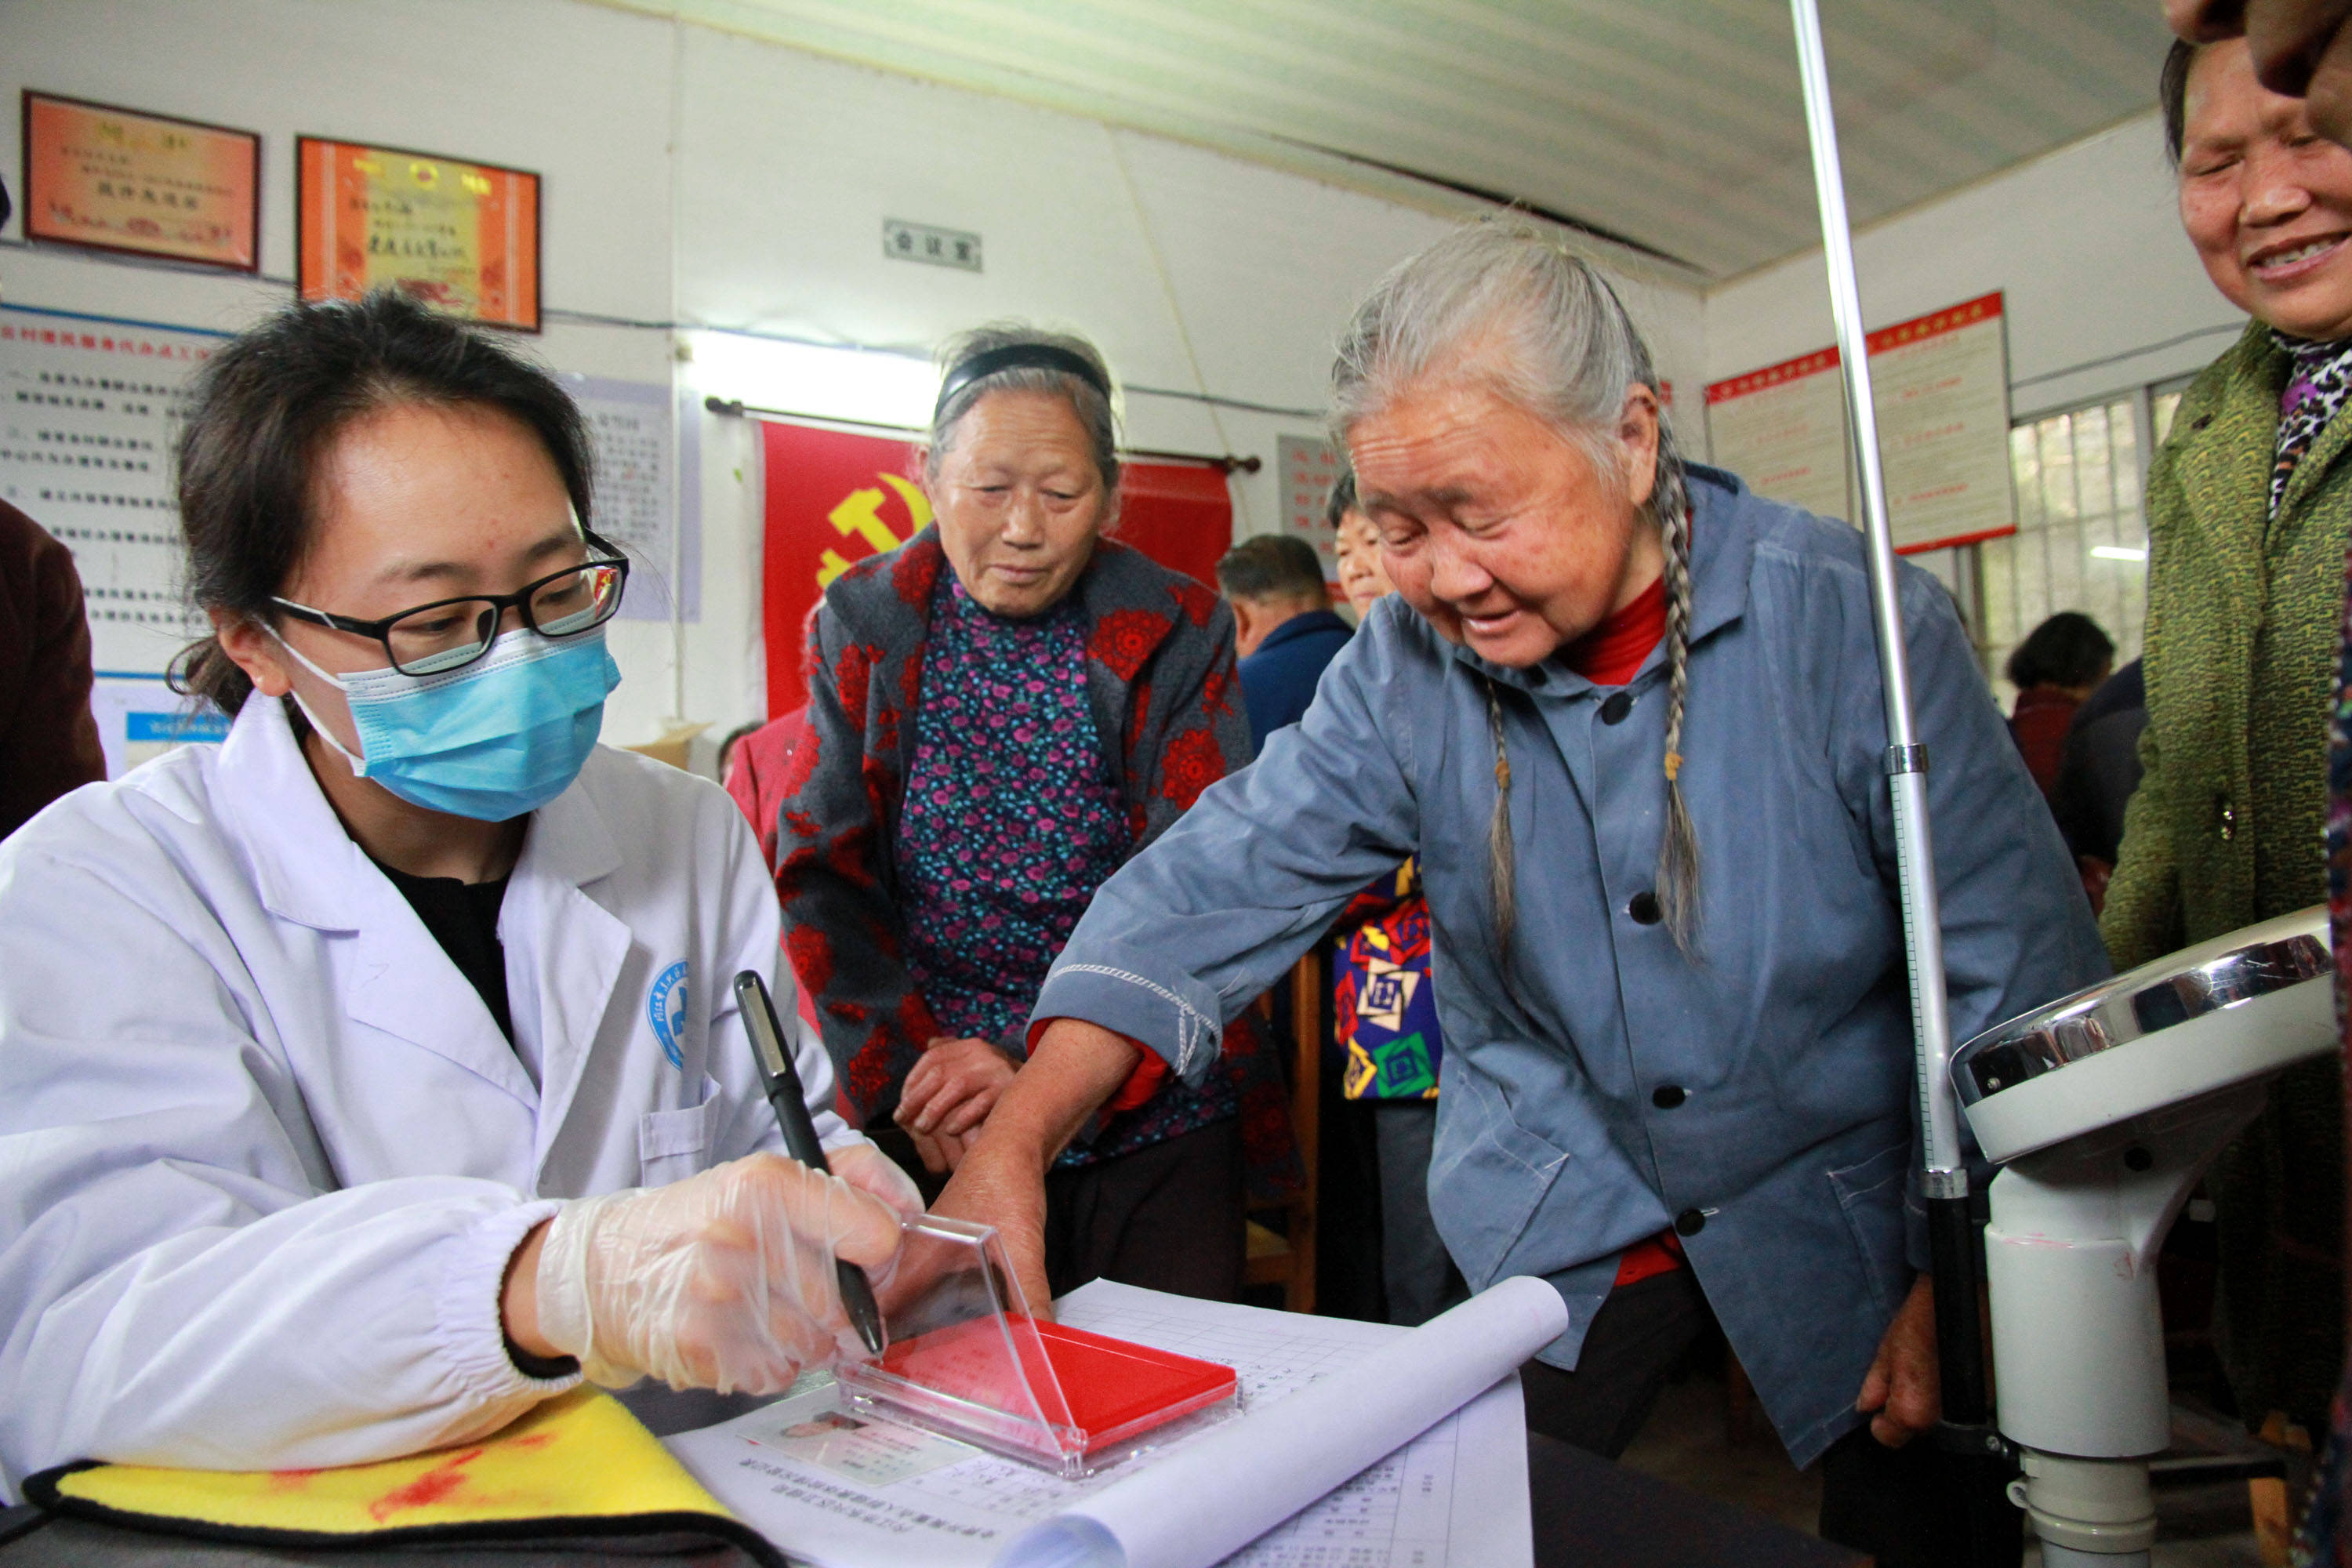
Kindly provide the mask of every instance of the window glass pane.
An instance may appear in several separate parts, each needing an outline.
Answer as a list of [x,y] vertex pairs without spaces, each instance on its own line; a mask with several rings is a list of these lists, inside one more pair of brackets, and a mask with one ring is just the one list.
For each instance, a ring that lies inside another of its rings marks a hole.
[[2141,474],[2133,400],[2119,400],[2108,404],[2107,417],[2114,454],[2115,500],[2118,514],[2137,510],[2141,503]]
[[2038,432],[2031,423],[2013,427],[2011,434],[2011,460],[2020,526],[2039,526],[2044,516],[2041,492]]
[[[2050,616],[2064,609],[2088,614],[2117,643],[2117,666],[2139,656],[2145,618],[2147,544],[2140,446],[2134,397],[2109,399],[2020,423],[2011,429],[2011,454],[2019,531],[2013,538],[1986,542],[1980,548],[1985,602],[1984,640],[1987,663],[2005,709],[2014,692],[1998,677],[2015,646]],[[2151,397],[2149,410],[2157,439],[2161,440],[2179,399],[2177,390]]]
[[2078,467],[2079,500],[2083,515],[2095,515],[2112,510],[2114,500],[2110,437],[2106,408],[2103,405],[2086,408],[2074,417],[2074,447]]
[[2016,539],[2008,537],[1985,541],[1979,547],[1983,568],[1986,625],[1981,635],[1987,649],[2001,649],[2000,658],[2021,639],[2016,605]]
[[2076,471],[2073,417],[2061,414],[2042,420],[2036,427],[2042,479],[2042,489],[2045,510],[2053,521],[2073,518],[2077,510]]

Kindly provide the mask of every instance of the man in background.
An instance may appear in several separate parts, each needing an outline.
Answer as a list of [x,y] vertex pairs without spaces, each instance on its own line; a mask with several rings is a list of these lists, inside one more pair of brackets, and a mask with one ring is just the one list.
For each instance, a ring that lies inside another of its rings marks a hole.
[[1271,731],[1299,721],[1310,703],[1323,670],[1352,635],[1347,622],[1331,610],[1322,563],[1315,550],[1301,539],[1286,534],[1254,536],[1234,547],[1216,564],[1217,584],[1235,616],[1238,668],[1255,752],[1262,751]]

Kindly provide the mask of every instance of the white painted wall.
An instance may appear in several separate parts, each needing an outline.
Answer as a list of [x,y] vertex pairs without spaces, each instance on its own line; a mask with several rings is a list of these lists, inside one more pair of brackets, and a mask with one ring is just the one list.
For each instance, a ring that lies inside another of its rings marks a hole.
[[[2219,355],[2245,320],[2213,289],[2180,229],[2158,115],[2152,111],[1928,205],[1880,222],[1855,235],[1856,263],[1866,322],[1874,329],[1999,289],[2006,294],[2013,414],[2021,417],[2195,370]],[[1708,380],[1718,380],[1828,345],[1834,338],[1822,256],[1817,249],[1711,289],[1705,300],[1704,339]]]
[[[1124,380],[1307,411],[1320,405],[1331,338],[1372,279],[1446,228],[1446,217],[1097,122],[572,0],[0,0],[0,110],[24,86],[257,130],[265,135],[264,271],[276,284],[114,264],[58,250],[0,249],[0,292],[15,302],[235,330],[285,300],[293,266],[292,153],[297,132],[400,145],[536,170],[545,175],[543,276],[550,330],[530,344],[560,369],[650,381],[678,373],[691,389],[845,417],[919,419],[929,409],[920,370],[876,355],[814,354],[739,337],[582,323],[565,312],[723,328],[919,352],[952,331],[1005,314],[1075,326],[1095,336]],[[702,617],[675,641],[667,626],[617,622],[613,642],[625,678],[609,710],[608,739],[649,739],[677,711],[725,728],[755,715],[762,689],[758,641],[759,494],[755,432],[739,420],[701,419]],[[1242,531],[1276,527],[1275,437],[1319,431],[1317,419],[1225,409],[1137,393],[1126,400],[1127,434],[1134,446],[1260,455],[1267,470],[1234,484]],[[1695,437],[1698,384],[1706,373],[1700,297],[1689,289],[1620,276]],[[884,258],[879,227],[886,216],[980,231],[988,269],[977,276]],[[0,168],[17,168],[17,116],[0,111]]]

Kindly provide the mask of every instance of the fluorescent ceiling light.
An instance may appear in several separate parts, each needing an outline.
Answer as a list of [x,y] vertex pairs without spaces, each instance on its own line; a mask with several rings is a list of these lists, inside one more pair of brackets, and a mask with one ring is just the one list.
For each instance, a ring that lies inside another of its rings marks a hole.
[[847,421],[921,427],[928,425],[939,384],[938,371],[925,359],[866,350],[830,348],[722,332],[691,332],[692,382],[702,394],[764,407]]
[[2148,558],[2147,548],[2107,545],[2091,547],[2090,554],[2095,558],[2123,562],[2144,563]]

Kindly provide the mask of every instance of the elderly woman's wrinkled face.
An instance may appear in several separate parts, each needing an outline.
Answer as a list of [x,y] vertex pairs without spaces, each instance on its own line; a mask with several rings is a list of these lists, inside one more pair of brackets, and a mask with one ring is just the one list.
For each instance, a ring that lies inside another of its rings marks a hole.
[[2352,153],[2312,131],[2303,101],[2269,91],[2258,82],[2243,39],[2209,45],[2200,50],[2188,77],[2179,196],[2182,222],[2214,284],[2230,301],[2268,325],[2294,337],[2327,341],[2352,336]]
[[1616,432],[1617,472],[1601,472],[1584,448],[1546,421],[1473,380],[1413,383],[1349,428],[1348,437],[1363,506],[1381,541],[1383,563],[1398,592],[1444,636],[1501,666],[1528,668],[1582,636],[1654,582],[1664,569],[1663,545],[1643,511],[1654,479],[1658,409],[1647,387],[1629,391]]
[[1379,599],[1395,590],[1383,566],[1378,531],[1362,510],[1351,510],[1343,514],[1336,531],[1336,550],[1339,579],[1343,592],[1360,620]]
[[1086,567],[1111,505],[1086,428],[1067,399],[1045,392],[1003,391],[986,394],[954,426],[950,449],[940,458],[931,495],[944,552],[964,589],[987,610],[1010,617],[1034,617],[1061,602]]

